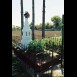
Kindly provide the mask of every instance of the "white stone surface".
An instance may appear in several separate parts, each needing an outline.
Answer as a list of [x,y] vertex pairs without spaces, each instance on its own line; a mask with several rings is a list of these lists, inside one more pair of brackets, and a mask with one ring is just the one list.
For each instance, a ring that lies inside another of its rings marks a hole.
[[23,33],[21,43],[22,44],[24,48],[26,48],[30,41],[31,42],[32,41],[31,36],[31,30],[29,25],[28,18],[25,18],[25,23],[22,31]]

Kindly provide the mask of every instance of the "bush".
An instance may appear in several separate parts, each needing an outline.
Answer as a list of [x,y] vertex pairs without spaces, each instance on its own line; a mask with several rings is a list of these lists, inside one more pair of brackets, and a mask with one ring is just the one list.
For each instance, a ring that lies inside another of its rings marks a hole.
[[43,43],[42,44],[41,40],[35,40],[31,42],[28,44],[28,50],[26,51],[33,53],[39,53],[44,52],[45,47]]
[[57,51],[61,51],[62,45],[62,38],[60,37],[53,37],[49,39],[47,38],[46,38],[39,40],[35,40],[31,42],[28,44],[28,49],[27,47],[28,51],[27,49],[28,52],[37,53],[45,52],[44,49],[48,50],[47,49],[49,50],[52,49],[56,51],[59,50]]

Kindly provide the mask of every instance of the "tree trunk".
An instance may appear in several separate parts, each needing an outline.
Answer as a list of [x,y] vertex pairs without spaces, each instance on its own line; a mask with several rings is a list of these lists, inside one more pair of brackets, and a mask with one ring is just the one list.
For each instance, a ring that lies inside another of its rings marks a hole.
[[22,37],[22,33],[23,25],[23,0],[21,0],[21,35]]
[[45,0],[43,0],[43,13],[42,24],[42,38],[45,38]]
[[34,31],[35,19],[35,11],[34,4],[34,0],[32,0],[32,39],[33,41],[35,37],[34,36]]

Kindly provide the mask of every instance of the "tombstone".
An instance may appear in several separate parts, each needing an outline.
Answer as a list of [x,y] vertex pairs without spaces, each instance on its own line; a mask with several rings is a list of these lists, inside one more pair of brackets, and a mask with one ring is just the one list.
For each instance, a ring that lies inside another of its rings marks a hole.
[[27,46],[29,43],[30,42],[32,41],[31,36],[31,31],[28,20],[29,16],[30,16],[28,12],[26,11],[24,15],[25,17],[25,23],[22,30],[22,37],[21,41],[18,46],[21,50],[25,50]]

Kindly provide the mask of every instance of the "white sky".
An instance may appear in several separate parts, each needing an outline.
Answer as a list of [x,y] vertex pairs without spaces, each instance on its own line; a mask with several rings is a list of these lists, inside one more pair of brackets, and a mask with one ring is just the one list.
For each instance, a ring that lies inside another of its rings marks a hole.
[[[60,16],[61,18],[64,13],[64,0],[46,0],[46,11],[45,9],[46,13],[46,15],[45,19],[46,17],[45,21],[47,22],[51,22],[51,17],[52,17],[56,15]],[[20,4],[20,0],[12,0],[12,25],[21,26],[21,13]],[[42,8],[43,0],[35,0],[35,24],[38,24],[42,23],[42,10],[43,6]],[[27,11],[30,13],[29,23],[31,23],[32,19],[32,0],[23,0],[23,4],[24,12]]]

